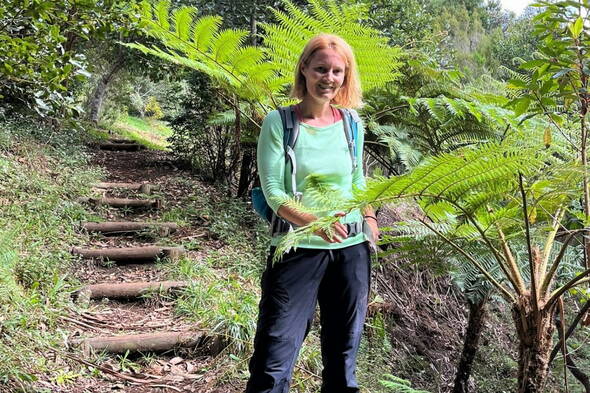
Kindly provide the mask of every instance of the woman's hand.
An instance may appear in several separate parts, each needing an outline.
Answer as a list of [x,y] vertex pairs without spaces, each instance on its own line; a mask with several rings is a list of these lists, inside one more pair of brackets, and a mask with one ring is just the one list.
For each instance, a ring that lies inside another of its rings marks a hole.
[[[323,230],[319,230],[313,233],[319,236],[327,242],[330,243],[340,243],[348,237],[347,229],[341,222],[336,222],[332,224],[334,231],[334,235],[330,238],[327,233]],[[346,215],[344,212],[339,212],[334,215],[336,217],[342,217]]]
[[376,217],[372,215],[368,215],[366,216],[365,217],[365,221],[371,230],[372,235],[373,233],[373,237],[372,241],[375,243],[377,242],[380,236],[380,233],[376,218]]

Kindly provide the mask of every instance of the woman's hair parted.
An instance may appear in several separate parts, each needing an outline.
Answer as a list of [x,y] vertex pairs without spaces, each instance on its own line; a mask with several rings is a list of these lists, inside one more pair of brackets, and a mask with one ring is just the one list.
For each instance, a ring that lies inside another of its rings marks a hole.
[[296,66],[294,84],[291,91],[291,96],[299,99],[303,99],[307,93],[306,82],[305,78],[301,71],[303,65],[307,65],[315,52],[324,49],[331,49],[337,52],[343,59],[346,67],[344,81],[338,93],[332,101],[333,104],[350,108],[356,108],[362,106],[362,91],[353,50],[345,40],[338,36],[330,34],[319,34],[309,40],[299,58]]

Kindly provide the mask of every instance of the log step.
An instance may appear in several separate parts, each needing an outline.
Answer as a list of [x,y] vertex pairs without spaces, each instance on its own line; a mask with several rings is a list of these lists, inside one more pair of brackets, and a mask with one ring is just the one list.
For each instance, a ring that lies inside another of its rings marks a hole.
[[111,353],[142,352],[159,352],[181,347],[197,347],[202,345],[210,339],[201,332],[166,332],[162,333],[154,333],[131,335],[104,337],[98,337],[81,340],[71,340],[69,343],[76,346],[81,345],[85,350],[90,349]]
[[117,183],[101,182],[94,185],[95,188],[104,189],[123,189],[127,190],[138,191],[145,194],[150,194],[154,190],[158,189],[158,186],[152,184],[144,183]]
[[83,223],[82,228],[89,232],[97,232],[108,235],[111,234],[134,233],[151,230],[156,230],[161,236],[166,236],[174,232],[178,229],[178,225],[172,222],[158,223],[136,222],[126,222],[123,221],[119,222],[102,222],[98,223],[92,222]]
[[165,292],[186,287],[188,283],[184,281],[163,281],[161,282],[144,282],[122,283],[105,283],[89,285],[85,286],[77,291],[76,295],[88,299],[98,299],[102,298],[117,299],[131,299],[140,297],[151,292]]
[[117,143],[107,142],[105,143],[101,143],[98,147],[102,150],[117,151],[138,151],[146,148],[145,147],[145,146],[135,143]]
[[108,141],[110,143],[120,143],[129,144],[133,144],[138,143],[134,140],[121,138],[109,138]]
[[117,198],[101,197],[103,198],[80,198],[79,201],[84,202],[91,203],[97,206],[105,205],[113,207],[122,208],[150,208],[159,209],[162,207],[162,203],[161,199],[148,200],[146,199],[139,199]]
[[108,248],[96,249],[87,249],[75,247],[71,248],[71,254],[78,255],[85,259],[98,259],[119,262],[153,262],[160,258],[168,258],[175,261],[185,253],[184,247],[163,247],[149,246],[147,247]]

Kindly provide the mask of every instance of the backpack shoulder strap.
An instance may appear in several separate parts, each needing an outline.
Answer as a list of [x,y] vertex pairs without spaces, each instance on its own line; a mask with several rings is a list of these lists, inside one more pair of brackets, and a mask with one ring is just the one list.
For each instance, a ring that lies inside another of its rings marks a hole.
[[351,158],[352,164],[353,173],[357,166],[357,159],[358,151],[356,143],[358,138],[358,125],[360,122],[360,118],[357,112],[353,109],[343,108],[339,108],[343,119],[344,131],[346,138]]
[[292,150],[296,143],[297,139],[299,135],[299,121],[297,117],[293,106],[285,106],[279,108],[279,112],[282,120],[284,134],[283,135],[283,143],[286,151],[289,146]]
[[301,196],[301,192],[297,192],[296,183],[296,159],[294,151],[294,147],[297,141],[299,134],[299,122],[293,106],[286,106],[284,107],[280,107],[279,110],[283,127],[283,145],[285,153],[285,160],[291,162],[291,180],[292,190],[295,198],[299,200]]

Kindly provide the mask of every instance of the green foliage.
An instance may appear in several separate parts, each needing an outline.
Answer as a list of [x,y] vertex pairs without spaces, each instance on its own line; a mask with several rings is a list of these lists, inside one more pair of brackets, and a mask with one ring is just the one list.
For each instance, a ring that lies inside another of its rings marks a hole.
[[451,151],[459,147],[499,140],[508,126],[516,126],[517,122],[511,111],[502,107],[507,101],[504,97],[489,93],[489,88],[498,82],[491,80],[485,81],[485,88],[474,85],[466,85],[460,80],[464,75],[455,70],[447,70],[436,65],[433,60],[415,50],[410,54],[403,70],[403,77],[395,88],[388,91],[380,91],[368,97],[363,113],[367,118],[368,140],[375,143],[367,144],[367,149],[375,156],[384,157],[388,152],[391,159],[393,172],[398,174],[416,166],[425,155]]
[[172,135],[172,131],[169,126],[165,122],[153,119],[144,119],[131,116],[123,116],[110,127],[110,128],[123,138],[133,140],[152,149],[159,150],[166,150],[169,145],[168,138]]
[[103,34],[114,27],[115,20],[128,13],[128,7],[125,3],[113,0],[102,1],[99,5],[95,1],[85,0],[76,2],[76,12],[72,11],[68,2],[58,2],[46,0],[34,1],[7,1],[0,4],[0,51],[3,55],[0,70],[0,97],[17,107],[28,106],[42,115],[61,113],[63,115],[81,112],[81,110],[68,88],[75,80],[83,80],[88,76],[86,58],[76,43]]
[[[170,139],[172,150],[181,160],[189,163],[201,177],[204,181],[229,185],[236,178],[238,167],[238,146],[239,142],[230,128],[235,122],[235,111],[225,112],[226,107],[220,100],[215,89],[206,75],[200,72],[192,72],[187,81],[189,87],[180,104],[180,113],[170,123],[173,130],[173,135]],[[216,112],[228,115],[224,121],[215,121],[211,118],[211,114]]]
[[157,120],[162,118],[164,115],[162,110],[155,96],[150,96],[144,108],[146,116]]
[[403,393],[430,393],[423,390],[417,390],[412,388],[410,382],[408,381],[390,374],[383,375],[386,379],[382,380],[381,382],[384,387],[386,387],[388,392]]
[[317,0],[310,0],[310,12],[306,13],[296,7],[290,1],[285,1],[287,12],[273,11],[278,21],[277,25],[268,23],[263,25],[265,31],[264,44],[268,48],[266,52],[282,78],[283,85],[291,82],[297,60],[304,46],[309,39],[321,32],[337,34],[342,37],[350,44],[354,51],[363,88],[366,91],[383,86],[392,81],[400,75],[397,70],[401,65],[398,59],[401,53],[399,49],[388,45],[386,38],[382,37],[376,29],[370,27],[365,23],[368,19],[367,9],[361,5],[357,4],[338,6],[335,1],[322,2]]
[[382,32],[390,41],[394,45],[410,47],[418,47],[429,52],[434,51],[437,39],[432,34],[430,26],[433,19],[433,7],[431,2],[415,0],[378,0],[376,1],[362,1],[361,3],[366,4],[369,8],[370,19],[371,26]]
[[[184,7],[169,15],[169,2],[160,2],[155,8],[145,1],[142,6],[142,20],[145,25],[146,33],[162,42],[165,48],[149,47],[142,44],[128,44],[128,46],[139,49],[145,53],[153,54],[171,62],[183,65],[207,74],[224,88],[231,91],[236,91],[240,96],[256,100],[264,96],[273,80],[274,72],[268,63],[263,62],[263,51],[259,48],[243,45],[248,32],[244,30],[234,29],[220,29],[221,18],[216,16],[206,16],[192,20],[197,11],[192,8]],[[177,26],[182,28],[176,31]]]

